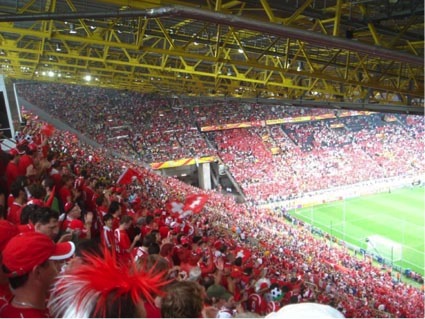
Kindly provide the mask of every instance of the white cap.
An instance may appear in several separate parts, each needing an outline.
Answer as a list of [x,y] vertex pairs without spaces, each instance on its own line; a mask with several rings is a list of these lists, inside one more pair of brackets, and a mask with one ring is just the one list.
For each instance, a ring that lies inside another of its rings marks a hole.
[[279,311],[268,314],[265,318],[272,319],[308,318],[345,318],[342,313],[331,306],[317,303],[300,303],[296,304],[292,304],[282,307]]

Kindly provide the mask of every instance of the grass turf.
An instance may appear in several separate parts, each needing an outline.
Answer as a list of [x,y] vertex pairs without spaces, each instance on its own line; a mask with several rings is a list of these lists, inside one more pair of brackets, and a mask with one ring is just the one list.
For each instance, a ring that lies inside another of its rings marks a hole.
[[425,227],[424,222],[425,200],[423,187],[397,189],[389,193],[383,193],[354,198],[307,208],[299,209],[289,212],[296,218],[311,224],[336,237],[361,248],[367,249],[366,237],[373,235],[380,235],[402,245],[402,261],[394,261],[394,264],[403,268],[407,268],[424,275],[424,235]]

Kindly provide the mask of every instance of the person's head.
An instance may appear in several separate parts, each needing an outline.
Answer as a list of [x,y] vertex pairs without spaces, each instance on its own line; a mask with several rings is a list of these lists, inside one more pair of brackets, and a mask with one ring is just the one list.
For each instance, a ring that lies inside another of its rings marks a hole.
[[37,183],[34,183],[30,185],[29,184],[28,188],[30,195],[31,193],[31,198],[33,198],[43,200],[46,195],[46,190],[42,185]]
[[55,182],[54,179],[49,176],[48,176],[44,178],[42,182],[42,185],[45,187],[46,191],[52,191],[53,187],[55,186]]
[[155,229],[150,231],[150,235],[152,236],[154,241],[158,243],[162,242],[161,241],[161,233],[160,235],[159,230]]
[[18,198],[22,198],[25,202],[26,198],[26,190],[25,192],[26,183],[24,179],[18,177],[17,179],[13,181],[10,187],[10,192],[15,199]]
[[121,206],[119,202],[117,201],[111,201],[111,202],[108,208],[108,213],[114,216],[120,216],[121,212]]
[[125,215],[120,217],[120,227],[125,229],[129,229],[133,221],[134,220],[130,217],[132,216]]
[[25,154],[25,151],[21,150],[17,148],[12,148],[11,150],[10,148],[9,154],[11,158],[11,162],[12,161],[17,163],[18,162],[21,155]]
[[95,202],[97,206],[102,206],[106,204],[107,202],[107,200],[104,194],[101,194],[97,197],[96,198]]
[[142,242],[142,246],[147,247],[148,247],[153,243],[155,242],[154,238],[155,237],[151,235],[153,234],[148,234],[144,236]]
[[21,212],[20,221],[21,225],[24,225],[29,223],[30,222],[34,225],[37,220],[36,212],[40,206],[38,205],[32,204],[28,204],[23,207]]
[[166,295],[161,300],[161,314],[163,318],[198,318],[201,316],[203,305],[203,292],[202,288],[198,283],[191,281],[175,281],[166,287]]
[[112,228],[113,222],[113,216],[110,214],[105,214],[103,217],[103,219],[104,225],[108,227],[108,228]]
[[160,253],[160,245],[158,243],[154,242],[152,242],[148,247],[148,253],[149,255],[158,254]]
[[97,180],[95,183],[94,188],[95,188],[95,192],[99,194],[102,194],[105,188],[105,183],[102,181]]
[[78,203],[73,202],[70,202],[66,203],[64,208],[67,215],[70,219],[77,219],[81,217],[81,209]]
[[59,226],[58,222],[59,214],[55,211],[50,208],[46,207],[37,207],[33,215],[34,217],[32,220],[36,232],[42,233],[48,236],[53,239],[58,235],[59,231]]
[[72,186],[74,182],[74,177],[73,177],[70,175],[65,173],[65,174],[62,175],[61,180],[62,184],[68,188],[72,188]]
[[154,219],[155,218],[151,215],[147,215],[149,216],[146,216],[145,223],[146,221],[146,225],[151,225],[153,223]]
[[24,288],[37,290],[41,294],[46,294],[57,275],[61,266],[59,263],[73,256],[75,249],[73,242],[67,242],[55,244],[52,239],[43,234],[35,232],[25,232],[13,237],[6,245],[3,251],[3,270],[9,279],[12,289],[17,289]]
[[139,270],[132,264],[124,266],[118,263],[109,251],[105,250],[102,257],[97,255],[88,254],[84,255],[84,262],[77,267],[71,267],[59,276],[51,292],[48,307],[53,317],[70,318],[142,318],[146,316],[146,311],[144,307],[144,302],[153,303],[153,295],[163,295],[162,289],[167,283],[160,274],[156,274]]
[[93,239],[83,239],[78,241],[76,245],[75,256],[67,265],[66,270],[70,270],[74,267],[80,267],[81,265],[86,263],[86,255],[92,256],[96,256],[103,257],[103,252],[101,247],[97,240]]
[[144,258],[139,258],[136,263],[137,266],[139,270],[142,270],[151,272],[155,274],[159,273],[163,274],[165,280],[167,277],[168,272],[170,268],[170,265],[167,259],[158,254],[151,254]]

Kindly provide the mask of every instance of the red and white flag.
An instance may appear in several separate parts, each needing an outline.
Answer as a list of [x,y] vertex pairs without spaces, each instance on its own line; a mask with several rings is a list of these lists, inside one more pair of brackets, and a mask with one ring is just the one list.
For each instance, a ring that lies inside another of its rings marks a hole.
[[241,257],[243,262],[247,262],[251,257],[252,256],[252,252],[248,249],[244,247],[237,247],[234,251],[235,258]]
[[177,214],[179,215],[184,212],[183,211],[184,204],[176,200],[169,200],[166,204],[166,210],[172,215]]
[[183,209],[185,211],[191,211],[195,214],[199,213],[202,210],[208,199],[208,195],[204,194],[194,194],[188,196],[185,201]]
[[124,172],[120,175],[116,183],[116,184],[123,185],[127,185],[132,183],[135,179],[139,179],[140,178],[139,173],[135,170],[131,168],[126,168]]

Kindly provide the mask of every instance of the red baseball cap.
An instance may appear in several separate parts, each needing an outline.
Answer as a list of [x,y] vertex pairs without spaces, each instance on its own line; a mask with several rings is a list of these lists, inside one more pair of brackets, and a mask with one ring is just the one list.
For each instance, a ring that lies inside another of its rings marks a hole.
[[10,272],[7,276],[12,277],[21,276],[28,273],[36,266],[40,265],[48,260],[64,260],[69,258],[75,253],[75,246],[73,242],[54,243],[50,237],[41,233],[35,232],[28,232],[26,233],[22,233],[12,238],[6,245],[2,253],[3,263]]
[[3,251],[3,250],[10,239],[15,236],[19,233],[18,228],[16,225],[6,220],[0,220],[0,252]]
[[9,154],[13,156],[22,155],[26,152],[23,151],[19,151],[17,148],[13,148],[9,150]]
[[73,230],[84,230],[84,224],[81,220],[77,219],[75,219],[70,222],[69,228]]

